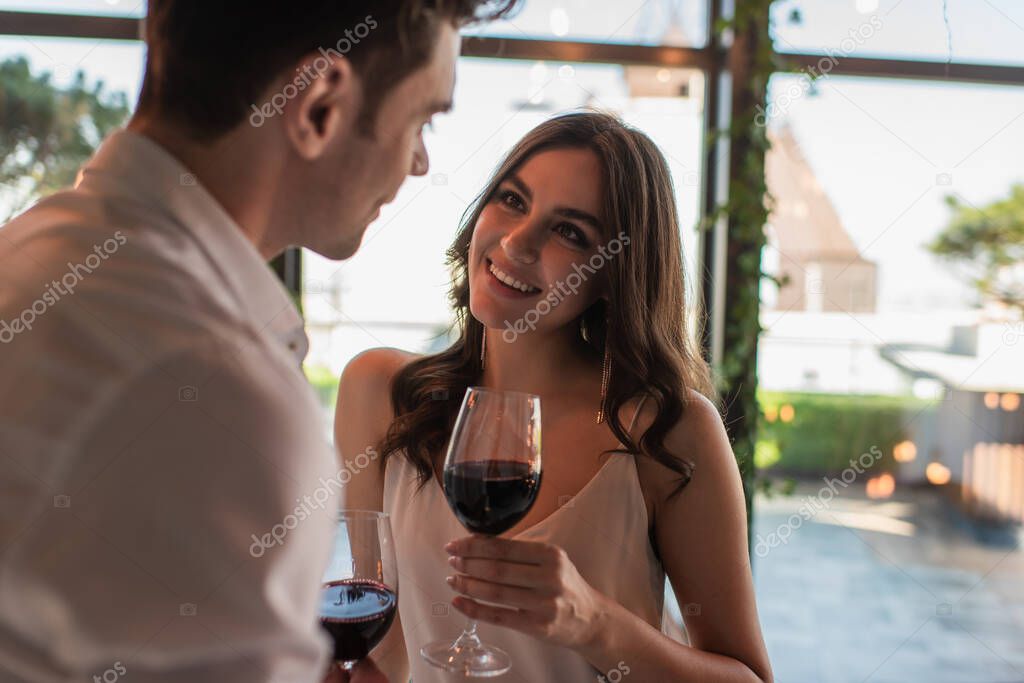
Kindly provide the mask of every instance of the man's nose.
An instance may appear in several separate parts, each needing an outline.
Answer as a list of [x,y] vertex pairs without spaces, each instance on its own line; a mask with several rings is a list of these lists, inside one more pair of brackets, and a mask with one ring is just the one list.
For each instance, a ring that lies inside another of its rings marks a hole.
[[426,175],[429,169],[429,156],[422,138],[422,135],[417,139],[417,144],[413,154],[412,163],[409,174],[415,176],[421,176]]

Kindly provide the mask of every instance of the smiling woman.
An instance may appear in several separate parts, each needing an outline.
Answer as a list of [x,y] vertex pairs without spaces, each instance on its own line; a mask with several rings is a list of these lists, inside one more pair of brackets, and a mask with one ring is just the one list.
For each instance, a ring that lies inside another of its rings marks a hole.
[[[457,280],[452,295],[463,329],[461,338],[448,351],[408,366],[395,381],[394,400],[399,416],[384,447],[384,456],[404,448],[425,482],[434,468],[430,445],[440,442],[453,419],[461,393],[481,372],[485,328],[501,329],[527,317],[542,291],[559,291],[572,273],[580,279],[573,295],[554,307],[534,331],[559,337],[586,360],[613,365],[606,394],[595,408],[614,416],[628,401],[645,393],[654,393],[660,409],[648,435],[647,453],[688,480],[690,465],[664,452],[660,443],[682,413],[686,387],[708,395],[712,392],[707,368],[686,329],[686,302],[679,229],[667,166],[660,152],[645,135],[625,127],[612,116],[592,113],[563,115],[538,126],[513,148],[483,192],[448,254]],[[596,255],[620,232],[633,244],[601,272],[580,267]],[[641,450],[616,417],[611,418],[612,432],[635,453]],[[437,390],[449,391],[449,403],[419,400]],[[513,280],[511,288],[490,270],[493,266]]]
[[[713,398],[708,369],[688,331],[682,245],[667,161],[650,138],[611,115],[592,111],[559,115],[537,126],[512,147],[472,206],[449,253],[459,337],[443,352],[417,357],[390,349],[369,350],[348,364],[340,384],[335,436],[341,457],[378,443],[382,466],[361,471],[346,489],[345,507],[380,509],[391,514],[400,572],[419,586],[399,603],[400,618],[386,651],[404,650],[414,681],[448,680],[418,655],[429,641],[449,642],[459,630],[448,605],[480,622],[480,639],[509,653],[517,676],[529,681],[590,682],[596,672],[631,672],[639,680],[770,681],[771,674],[757,620],[746,542],[745,513],[739,475]],[[472,386],[539,395],[543,404],[544,474],[534,505],[514,527],[498,538],[467,537],[445,502],[438,474],[462,395]],[[685,610],[688,645],[672,639],[663,632],[666,577]]]

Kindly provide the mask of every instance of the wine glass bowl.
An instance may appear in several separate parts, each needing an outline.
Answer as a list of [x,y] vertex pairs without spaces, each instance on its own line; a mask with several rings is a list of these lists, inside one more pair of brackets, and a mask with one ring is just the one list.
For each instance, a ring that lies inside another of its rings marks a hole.
[[[518,392],[505,392],[470,386],[466,393],[450,439],[443,472],[443,487],[446,498],[456,518],[469,532],[487,535],[498,535],[512,528],[527,515],[536,498],[542,480],[540,398],[534,395]],[[455,642],[437,641],[422,647],[421,654],[431,665],[469,677],[490,677],[505,673],[512,666],[508,654],[496,647],[482,643],[476,633],[476,623],[471,620],[467,628]]]
[[321,625],[331,637],[334,644],[333,658],[349,670],[382,640],[394,620],[398,599],[398,577],[390,521],[386,513],[362,510],[347,510],[338,513],[332,555],[323,576],[319,607]]
[[499,535],[515,526],[528,512],[532,505],[540,486],[541,472],[529,463],[502,460],[462,461],[444,471],[444,489],[451,508],[462,525],[472,532],[487,535]]

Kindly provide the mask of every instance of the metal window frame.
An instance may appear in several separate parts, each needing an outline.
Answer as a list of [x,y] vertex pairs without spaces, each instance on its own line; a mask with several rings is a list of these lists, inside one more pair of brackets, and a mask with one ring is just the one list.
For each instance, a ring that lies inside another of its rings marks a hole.
[[[730,122],[728,47],[714,29],[721,17],[729,17],[729,0],[708,0],[708,44],[702,47],[661,46],[470,35],[463,40],[462,57],[684,67],[699,69],[705,73],[704,142],[708,142],[702,162],[701,213],[702,227],[698,243],[699,291],[706,318],[701,338],[709,359],[716,365],[721,358],[725,255],[729,243],[724,219],[708,225],[707,219],[727,197],[731,174],[728,165],[728,143],[724,136],[708,137],[711,131],[728,129]],[[1024,86],[1024,66],[965,63],[946,64],[938,61],[829,56],[822,52],[775,52],[782,64],[792,71],[815,69],[821,60],[831,60],[829,75]],[[0,11],[0,35],[57,37],[123,41],[142,40],[144,18],[9,11]],[[298,298],[301,294],[301,260],[297,250],[289,250],[273,264],[286,285]]]
[[[662,46],[486,36],[468,36],[463,40],[462,56],[503,59],[569,61],[574,62],[689,67],[707,71],[724,68],[726,56],[713,28],[721,13],[719,0],[708,0],[710,7],[708,14],[709,44],[703,47]],[[1024,66],[958,62],[947,65],[941,61],[850,57],[834,57],[822,52],[800,52],[776,51],[782,63],[794,70],[811,68],[823,59],[834,60],[829,75],[932,80],[1004,85],[1024,85]],[[0,35],[119,40],[142,40],[144,18],[13,11],[0,11]]]
[[142,30],[143,20],[138,18],[104,16],[12,11],[0,11],[0,35],[75,38],[110,40],[141,40],[143,36]]

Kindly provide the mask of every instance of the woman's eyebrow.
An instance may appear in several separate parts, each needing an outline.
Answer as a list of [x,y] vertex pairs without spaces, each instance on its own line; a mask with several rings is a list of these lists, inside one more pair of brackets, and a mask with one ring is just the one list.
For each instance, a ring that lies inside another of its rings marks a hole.
[[513,174],[508,177],[508,181],[513,185],[524,195],[527,200],[532,200],[532,192],[527,184],[516,174]]
[[[570,207],[556,207],[555,212],[561,216],[590,224],[595,229],[599,231],[602,229],[600,220],[595,216],[585,211]],[[506,179],[528,200],[532,200],[532,192],[528,185],[516,174],[512,174]]]
[[587,212],[578,209],[567,207],[560,207],[556,209],[556,213],[565,217],[581,221],[590,224],[595,230],[601,231],[601,224],[597,217]]

